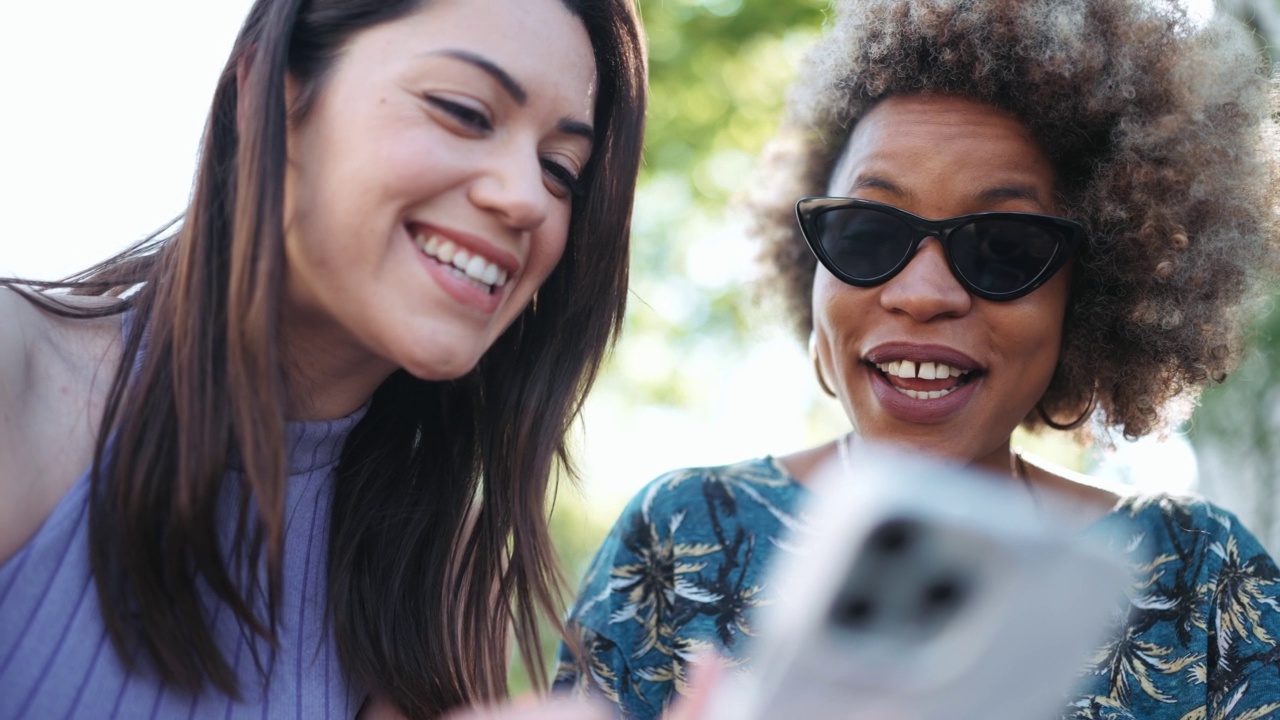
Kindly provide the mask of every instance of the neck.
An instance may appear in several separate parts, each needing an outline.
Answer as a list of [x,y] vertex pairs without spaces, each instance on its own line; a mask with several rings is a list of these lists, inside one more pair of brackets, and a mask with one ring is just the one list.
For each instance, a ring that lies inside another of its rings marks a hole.
[[349,415],[365,403],[395,369],[393,364],[356,345],[348,334],[320,324],[301,322],[284,322],[282,326],[282,351],[286,372],[289,398],[287,412],[290,420],[308,421],[333,419]]
[[1007,439],[988,454],[974,459],[967,464],[974,468],[992,475],[1016,479],[1020,477],[1017,471],[1017,456],[1011,449],[1010,443]]

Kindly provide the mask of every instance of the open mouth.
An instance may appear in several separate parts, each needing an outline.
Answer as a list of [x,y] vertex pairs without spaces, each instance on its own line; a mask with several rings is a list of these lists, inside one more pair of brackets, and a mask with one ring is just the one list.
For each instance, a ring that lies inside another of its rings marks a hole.
[[967,370],[935,361],[918,362],[910,360],[895,360],[888,362],[874,363],[874,367],[880,372],[890,386],[903,395],[918,400],[932,400],[942,398],[969,383],[981,374],[981,370],[973,369]]
[[473,284],[479,289],[489,294],[497,293],[508,281],[508,272],[483,256],[460,247],[450,240],[433,233],[428,234],[416,233],[413,237],[413,242],[420,252],[437,262],[459,277]]

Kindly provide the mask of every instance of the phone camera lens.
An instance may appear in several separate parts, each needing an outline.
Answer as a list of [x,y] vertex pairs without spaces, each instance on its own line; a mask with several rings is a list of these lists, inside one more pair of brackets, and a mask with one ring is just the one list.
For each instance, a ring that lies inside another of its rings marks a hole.
[[852,629],[863,629],[870,624],[875,613],[875,603],[869,598],[862,596],[850,596],[842,598],[835,608],[835,619],[839,624]]
[[963,602],[965,594],[965,588],[962,582],[954,578],[940,578],[928,584],[923,590],[922,597],[925,613],[931,615],[941,613],[955,608]]
[[916,531],[915,523],[901,519],[894,519],[884,523],[877,528],[870,539],[871,546],[881,553],[887,555],[899,555],[906,551],[914,542]]

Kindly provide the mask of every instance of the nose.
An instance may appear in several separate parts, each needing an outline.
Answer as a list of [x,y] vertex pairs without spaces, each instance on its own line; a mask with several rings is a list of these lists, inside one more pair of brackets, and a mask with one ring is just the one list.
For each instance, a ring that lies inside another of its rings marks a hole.
[[536,152],[526,152],[495,152],[469,187],[469,197],[476,206],[496,214],[507,226],[520,231],[533,231],[547,219],[552,199],[544,181],[541,161]]
[[880,295],[880,304],[887,310],[906,313],[918,322],[925,322],[942,317],[959,317],[967,313],[972,306],[972,297],[953,275],[947,262],[944,249],[937,237],[928,237],[922,242],[914,256],[903,270],[884,285]]

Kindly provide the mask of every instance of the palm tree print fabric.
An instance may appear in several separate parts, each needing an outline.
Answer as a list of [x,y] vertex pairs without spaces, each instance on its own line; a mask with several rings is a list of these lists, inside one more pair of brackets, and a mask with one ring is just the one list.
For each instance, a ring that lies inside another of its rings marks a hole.
[[[753,609],[768,602],[775,589],[766,586],[769,559],[788,552],[786,537],[804,520],[796,512],[807,492],[772,457],[720,467],[679,470],[658,478],[632,500],[601,547],[584,580],[568,621],[584,656],[580,666],[566,647],[560,649],[555,689],[602,696],[617,705],[620,717],[635,720],[657,718],[685,689],[686,667],[703,649],[714,649],[734,667],[748,666]],[[1151,495],[1127,497],[1090,529],[1130,557],[1136,577],[1127,608],[1116,616],[1116,629],[1083,668],[1077,694],[1065,704],[1061,718],[1085,720],[1256,720],[1280,717],[1280,575],[1271,557],[1232,514],[1198,498]]]

